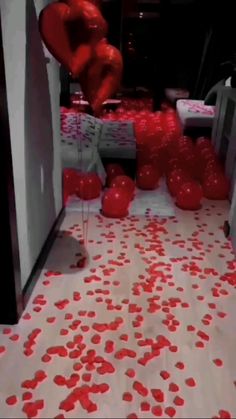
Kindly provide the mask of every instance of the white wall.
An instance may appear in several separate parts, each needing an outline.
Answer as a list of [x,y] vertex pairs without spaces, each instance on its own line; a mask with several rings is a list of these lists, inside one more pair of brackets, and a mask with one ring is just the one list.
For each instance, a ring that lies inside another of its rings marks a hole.
[[18,231],[20,246],[20,257],[22,281],[23,288],[38,257],[42,247],[61,208],[61,182],[60,149],[59,96],[59,71],[58,64],[53,60],[47,65],[37,24],[37,13],[44,3],[36,0],[37,12],[33,0],[0,0],[7,89],[13,164],[15,188]]

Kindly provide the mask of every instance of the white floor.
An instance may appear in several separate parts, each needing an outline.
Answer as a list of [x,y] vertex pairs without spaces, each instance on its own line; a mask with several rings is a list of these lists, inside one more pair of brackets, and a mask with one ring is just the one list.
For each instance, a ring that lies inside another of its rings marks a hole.
[[[87,251],[79,244],[82,234],[80,213],[74,211],[68,214],[25,313],[18,326],[0,329],[0,417],[5,418],[37,417],[42,418],[127,418],[174,417],[183,418],[236,417],[236,286],[223,281],[222,275],[229,273],[229,278],[234,279],[236,264],[230,244],[223,236],[222,225],[227,216],[228,204],[205,203],[203,209],[196,213],[177,211],[176,218],[157,219],[133,216],[121,221],[105,219],[92,213],[89,220]],[[83,255],[87,254],[87,264],[83,267]]]

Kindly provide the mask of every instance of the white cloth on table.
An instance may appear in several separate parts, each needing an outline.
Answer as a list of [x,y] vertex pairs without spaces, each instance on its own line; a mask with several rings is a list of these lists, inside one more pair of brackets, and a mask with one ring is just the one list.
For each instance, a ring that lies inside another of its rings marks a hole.
[[99,152],[102,158],[107,158],[130,159],[136,159],[136,141],[133,126],[133,122],[125,121],[104,121],[101,138],[99,144]]
[[192,127],[201,128],[210,128],[212,127],[215,114],[215,106],[209,106],[204,104],[204,101],[200,100],[188,100],[182,99],[184,100],[178,100],[176,105],[177,113],[181,122],[182,128],[188,128]]
[[74,167],[83,172],[96,172],[100,177],[103,184],[105,184],[106,174],[98,149],[98,146],[101,134],[102,125],[102,121],[89,115],[72,112],[65,114],[63,121],[61,119],[62,153],[62,157],[63,167]]

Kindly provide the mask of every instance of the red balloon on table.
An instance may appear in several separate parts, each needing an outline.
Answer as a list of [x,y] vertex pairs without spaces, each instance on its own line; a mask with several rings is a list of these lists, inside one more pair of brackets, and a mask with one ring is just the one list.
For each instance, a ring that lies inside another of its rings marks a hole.
[[197,210],[201,208],[201,201],[203,196],[202,189],[199,183],[196,182],[192,180],[182,184],[179,189],[176,196],[176,205],[180,208],[184,210]]
[[206,176],[203,182],[203,192],[205,197],[212,200],[225,200],[228,198],[230,190],[230,183],[226,176],[223,173],[219,172],[215,172],[213,173],[204,175]]
[[102,213],[105,217],[112,218],[122,218],[128,215],[128,210],[130,202],[130,196],[125,189],[116,187],[115,187],[108,189],[104,194],[102,201]]
[[110,186],[112,181],[118,176],[123,175],[125,175],[124,168],[123,170],[122,166],[116,163],[111,163],[106,166],[107,180],[107,185]]
[[129,177],[125,175],[121,175],[114,178],[114,179],[111,183],[111,188],[116,187],[124,189],[127,191],[130,197],[130,199],[132,199],[134,198],[135,190],[135,184],[133,180]]
[[188,173],[182,169],[174,169],[174,170],[170,172],[170,173],[167,177],[167,186],[169,191],[172,196],[176,196],[182,184],[185,183],[191,179]]
[[89,173],[81,175],[79,182],[78,190],[77,193],[78,197],[84,200],[90,200],[98,198],[100,196],[102,188],[102,184],[100,179],[98,175],[95,173]]
[[160,175],[157,169],[152,165],[145,165],[141,167],[140,167],[137,172],[137,180],[136,180],[138,188],[144,190],[153,190],[157,188],[159,183]]

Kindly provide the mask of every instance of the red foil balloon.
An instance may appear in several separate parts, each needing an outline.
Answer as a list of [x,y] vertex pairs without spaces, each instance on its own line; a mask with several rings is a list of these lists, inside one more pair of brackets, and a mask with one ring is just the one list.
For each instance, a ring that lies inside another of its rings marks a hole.
[[167,186],[169,191],[171,195],[175,197],[183,184],[191,180],[191,179],[188,173],[181,169],[175,169],[168,175],[167,180]]
[[98,8],[100,9],[101,7],[102,0],[88,0],[89,2],[93,4]]
[[178,192],[176,196],[176,205],[180,208],[184,210],[197,210],[201,208],[201,202],[203,195],[201,185],[194,181],[188,181],[190,182],[183,183],[180,187]]
[[122,176],[117,176],[111,183],[111,188],[116,187],[121,188],[126,190],[129,195],[131,200],[134,198],[135,190],[135,184],[133,180],[129,177],[124,175],[120,175]]
[[230,183],[228,179],[227,179],[225,175],[219,172],[214,172],[216,173],[208,174],[205,178],[205,179],[203,183],[203,192],[205,197],[212,200],[224,200],[228,198],[230,189]]
[[123,175],[125,174],[124,170],[120,165],[115,163],[111,163],[106,166],[107,180],[107,185],[110,186],[112,181],[118,176]]
[[130,198],[129,195],[125,189],[121,188],[113,187],[115,188],[111,188],[107,191],[105,193],[102,200],[102,214],[107,217],[112,218],[122,218],[128,215],[128,210],[130,202]]
[[137,185],[139,189],[146,190],[153,190],[157,188],[159,183],[160,175],[157,169],[152,165],[145,165],[141,167],[140,167],[137,172]]
[[122,76],[123,66],[123,60],[120,51],[111,45],[104,39],[99,42],[94,50],[92,58],[89,65],[81,75],[80,78],[80,83],[85,96],[92,108],[95,116],[99,116],[101,112],[103,104],[107,99],[114,95],[119,88]]
[[45,7],[41,12],[39,18],[39,30],[42,38],[46,46],[52,55],[71,73],[73,77],[78,77],[88,64],[93,55],[93,47],[107,34],[107,25],[98,8],[88,1],[82,0],[69,0],[65,3],[52,3]]
[[81,175],[79,182],[79,184],[77,193],[78,197],[84,200],[90,200],[95,199],[99,197],[102,189],[102,185],[101,181],[99,177],[96,173],[89,173]]

